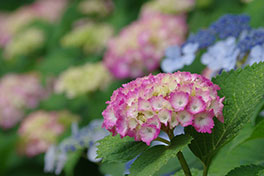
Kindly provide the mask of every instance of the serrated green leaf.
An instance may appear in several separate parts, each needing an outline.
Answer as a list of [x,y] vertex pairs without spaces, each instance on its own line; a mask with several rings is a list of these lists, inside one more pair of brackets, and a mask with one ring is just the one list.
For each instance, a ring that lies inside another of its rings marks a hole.
[[264,168],[263,166],[255,165],[247,165],[245,166],[241,166],[230,171],[226,176],[259,176],[257,175],[259,171],[263,170]]
[[139,156],[132,165],[130,170],[131,176],[151,176],[153,175],[162,168],[162,166],[166,165],[169,160],[176,157],[178,152],[180,151],[191,142],[192,138],[191,136],[187,135],[179,135],[181,136],[176,136],[171,142],[171,146],[163,146],[161,145],[152,147]]
[[98,149],[97,152],[98,158],[103,158],[102,162],[126,162],[134,158],[147,149],[148,147],[145,143],[136,141],[132,138],[128,137],[124,137],[122,140],[119,135],[113,137],[113,136],[110,135],[99,141]]
[[192,127],[186,128],[186,133],[192,135],[194,139],[191,144],[190,148],[196,156],[200,158],[207,168],[208,168],[212,159],[218,150],[238,134],[239,130],[250,120],[255,111],[255,107],[259,104],[263,97],[264,93],[264,62],[258,64],[254,64],[253,66],[248,66],[243,69],[233,70],[229,72],[224,72],[220,75],[213,79],[213,82],[221,87],[221,89],[218,93],[220,97],[225,97],[223,114],[225,119],[225,123],[224,124],[215,119],[215,126],[213,129],[211,134],[204,134],[196,132]]

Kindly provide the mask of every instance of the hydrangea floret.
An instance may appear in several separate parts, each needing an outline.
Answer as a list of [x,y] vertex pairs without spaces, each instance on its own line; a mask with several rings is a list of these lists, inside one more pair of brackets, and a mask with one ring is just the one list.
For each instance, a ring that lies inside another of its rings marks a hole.
[[145,16],[134,22],[130,25],[122,30],[120,34],[109,42],[106,53],[104,57],[104,62],[111,72],[116,78],[134,78],[140,76],[142,76],[146,73],[148,73],[158,68],[161,60],[164,55],[164,52],[167,47],[171,45],[181,44],[184,40],[187,29],[186,21],[185,20],[185,16],[179,16],[159,14],[152,14],[154,15]]
[[[251,64],[262,60],[259,54],[261,53],[255,49],[263,47],[264,41],[264,29],[252,29],[249,24],[250,20],[249,16],[245,15],[225,15],[212,24],[209,28],[198,31],[198,33],[190,35],[190,36],[184,44],[180,46],[173,46],[169,47],[166,51],[166,57],[161,64],[163,71],[168,72],[172,72],[178,69],[182,68],[186,65],[190,65],[194,60],[198,51],[206,49],[206,51],[201,57],[201,62],[208,67],[209,72],[213,73],[210,77],[218,73],[222,70],[228,71],[235,68],[243,66],[247,64]],[[257,52],[258,54],[252,54],[252,49],[254,49],[253,53]]]
[[211,133],[214,124],[213,117],[216,117],[219,121],[224,122],[224,118],[222,112],[224,98],[220,98],[217,94],[217,90],[221,88],[206,78],[200,75],[187,72],[177,72],[173,74],[165,74],[161,73],[155,76],[151,75],[137,79],[114,91],[110,101],[107,102],[108,106],[103,112],[104,122],[102,126],[110,131],[113,135],[120,134],[121,137],[128,136],[133,137],[137,141],[144,141],[148,146],[155,139],[157,138],[161,130],[165,132],[170,136],[174,128],[180,125],[184,127],[189,126],[193,126],[197,132],[204,133]]

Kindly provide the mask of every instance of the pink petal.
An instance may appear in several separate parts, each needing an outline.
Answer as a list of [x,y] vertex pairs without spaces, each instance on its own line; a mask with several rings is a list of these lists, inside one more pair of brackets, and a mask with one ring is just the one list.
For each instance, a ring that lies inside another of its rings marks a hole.
[[220,122],[224,123],[223,111],[223,107],[224,107],[223,103],[222,103],[224,99],[224,97],[220,99],[219,98],[218,96],[217,99],[212,102],[211,107],[212,108],[215,115]]
[[168,109],[170,109],[171,106],[170,103],[161,96],[157,96],[159,97],[152,97],[150,100],[152,107],[154,111],[158,111],[165,108]]
[[194,120],[194,126],[196,130],[197,131],[203,133],[211,133],[211,129],[214,127],[214,123],[213,119],[214,115],[213,111],[206,111],[195,115]]
[[145,142],[147,145],[151,145],[150,144],[155,138],[157,138],[160,132],[160,129],[156,128],[156,126],[155,125],[143,124],[140,130],[140,132],[141,140]]
[[114,112],[111,106],[108,106],[103,112],[102,114],[104,118],[104,121],[102,126],[108,129],[112,128],[116,123],[117,119],[117,118],[114,113]]
[[122,139],[124,136],[126,136],[128,129],[128,125],[125,119],[123,118],[118,118],[116,125],[116,130],[120,135]]
[[156,115],[152,118],[148,119],[146,123],[148,124],[155,125],[159,130],[161,126],[161,125],[160,121],[157,115]]
[[189,99],[189,94],[184,92],[174,92],[176,93],[171,93],[170,96],[169,101],[172,106],[176,111],[180,111],[184,110],[184,109],[188,103]]
[[177,116],[177,119],[183,127],[187,126],[192,124],[194,118],[192,114],[187,111],[183,110],[185,111],[182,111],[178,112],[176,118]]
[[206,106],[206,104],[203,99],[199,96],[198,96],[191,97],[191,101],[190,99],[188,106],[187,104],[187,109],[190,113],[195,114],[199,113],[205,110]]

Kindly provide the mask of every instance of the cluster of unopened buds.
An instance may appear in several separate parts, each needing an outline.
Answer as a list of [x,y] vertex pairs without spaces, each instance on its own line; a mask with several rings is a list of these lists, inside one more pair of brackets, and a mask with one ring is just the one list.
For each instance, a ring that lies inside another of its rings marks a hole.
[[136,141],[144,141],[148,146],[155,139],[157,138],[161,130],[170,135],[174,128],[180,125],[184,127],[189,126],[193,126],[197,132],[204,133],[211,133],[214,123],[213,117],[216,117],[219,121],[224,122],[224,118],[222,112],[224,98],[220,98],[217,94],[217,90],[221,88],[214,84],[209,80],[201,75],[188,73],[189,72],[177,72],[173,74],[165,74],[151,75],[137,79],[127,84],[124,84],[122,88],[117,89],[113,94],[106,109],[103,113],[104,119],[103,126],[115,135],[118,133],[122,137],[127,136],[134,137]]

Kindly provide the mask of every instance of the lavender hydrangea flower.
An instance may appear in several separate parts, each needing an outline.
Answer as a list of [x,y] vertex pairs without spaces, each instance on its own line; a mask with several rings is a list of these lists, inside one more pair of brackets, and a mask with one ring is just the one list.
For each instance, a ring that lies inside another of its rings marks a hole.
[[[196,43],[189,43],[184,46],[183,45],[182,53],[181,50],[178,46],[172,46],[168,48],[167,49],[165,53],[166,59],[161,63],[161,67],[164,72],[171,73],[176,70],[181,68],[185,65],[188,65],[192,63],[195,58],[195,53],[197,50],[199,45]],[[177,64],[174,63],[177,62]]]
[[246,64],[253,65],[251,64],[257,63],[263,61],[264,61],[264,45],[256,45],[258,46],[254,46],[251,50],[249,54],[248,59],[247,58]]
[[234,37],[230,37],[225,40],[217,42],[217,43],[212,46],[209,47],[206,53],[202,55],[201,62],[205,65],[206,65],[212,70],[217,70],[224,69],[228,71],[234,68],[235,67],[237,58],[239,54],[239,50],[240,49],[236,48],[236,40]]
[[[203,75],[209,78],[218,74],[223,70],[228,71],[239,67],[243,67],[248,64],[252,64],[263,60],[263,53],[261,52],[261,48],[264,43],[264,29],[251,29],[250,24],[249,26],[250,18],[246,15],[225,15],[215,22],[207,29],[200,30],[197,34],[192,34],[187,40],[181,47],[176,47],[174,46],[167,49],[168,54],[161,64],[161,67],[164,72],[172,72],[178,69],[182,68],[186,65],[190,65],[194,60],[196,56],[196,52],[202,49],[206,49],[206,52],[202,55],[201,60],[202,64],[206,65],[207,67],[203,73]],[[191,44],[198,44],[198,49],[194,50],[190,47],[185,48]],[[183,50],[187,50],[188,48],[190,55],[186,58],[186,52]]]

